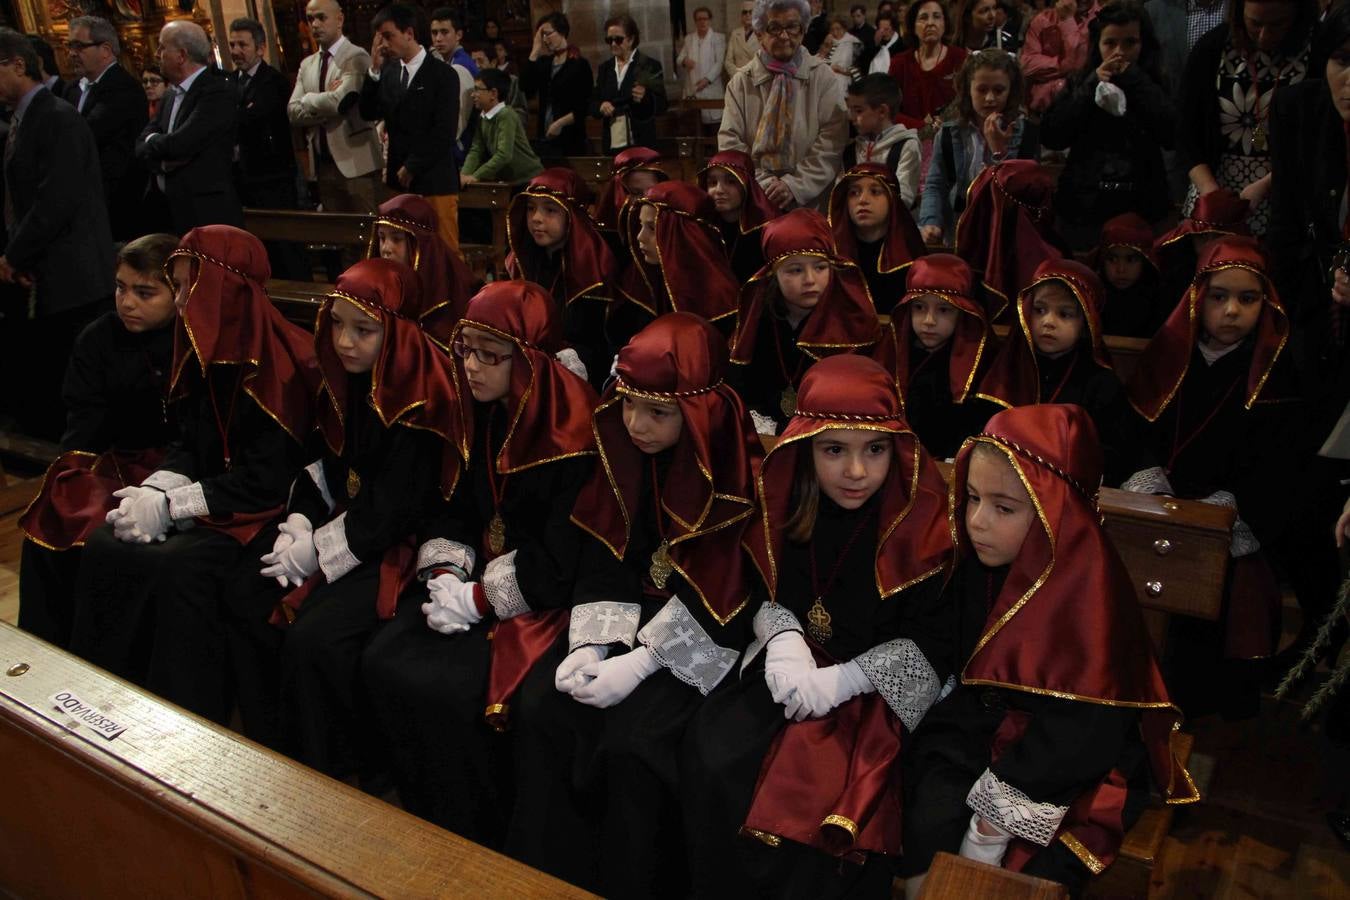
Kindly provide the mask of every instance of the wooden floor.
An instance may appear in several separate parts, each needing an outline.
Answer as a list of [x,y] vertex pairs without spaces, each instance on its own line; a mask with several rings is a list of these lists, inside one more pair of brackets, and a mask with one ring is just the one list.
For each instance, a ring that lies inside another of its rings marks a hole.
[[[1232,724],[1211,716],[1188,725],[1196,734],[1194,770],[1204,789],[1204,802],[1178,812],[1161,868],[1155,871],[1149,898],[1213,898],[1219,900],[1246,898],[1284,898],[1340,900],[1350,899],[1350,853],[1327,828],[1324,815],[1333,809],[1350,805],[1350,748],[1324,739],[1319,728],[1299,728],[1296,702],[1278,703],[1267,697],[1260,717]],[[16,513],[0,518],[0,620],[15,623],[18,611],[18,572],[21,542]]]

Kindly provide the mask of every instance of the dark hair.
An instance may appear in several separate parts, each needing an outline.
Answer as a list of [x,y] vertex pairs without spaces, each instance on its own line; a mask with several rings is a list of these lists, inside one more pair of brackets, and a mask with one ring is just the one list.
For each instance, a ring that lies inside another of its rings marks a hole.
[[243,17],[233,20],[228,27],[228,32],[246,31],[251,34],[256,47],[262,47],[266,42],[265,32],[261,23],[251,18]]
[[509,75],[496,68],[484,68],[479,71],[478,80],[482,82],[485,87],[496,92],[499,100],[504,102],[509,96],[511,83]]
[[140,274],[152,276],[166,285],[170,283],[164,271],[169,255],[179,246],[180,238],[166,233],[151,233],[129,241],[120,248],[116,255],[117,266],[126,265]]
[[1101,65],[1100,37],[1103,29],[1108,25],[1123,26],[1137,22],[1140,29],[1140,55],[1136,64],[1156,82],[1161,84],[1161,76],[1158,68],[1161,55],[1161,49],[1147,11],[1135,0],[1112,0],[1101,8],[1090,26],[1089,61],[1078,77],[1086,77]]
[[1331,5],[1313,36],[1308,73],[1310,77],[1324,78],[1326,65],[1342,46],[1350,41],[1350,2],[1340,0]]
[[975,10],[983,0],[964,0],[961,5],[957,14],[957,22],[955,30],[955,41],[957,45],[971,49],[981,49],[978,47],[971,47],[969,43],[971,39],[973,27],[970,21]]
[[561,12],[552,12],[540,18],[536,26],[536,30],[546,24],[550,24],[559,33],[565,37],[570,37],[570,23],[566,15]]
[[945,0],[913,0],[907,9],[905,15],[906,34],[905,39],[907,48],[918,48],[919,42],[916,33],[916,23],[917,17],[922,7],[931,3],[939,6],[944,17],[944,30],[940,40],[944,43],[949,43],[954,29],[954,24],[950,9]]
[[452,8],[447,6],[434,8],[429,17],[429,21],[448,21],[451,25],[453,30],[457,32],[463,32],[464,26],[461,15]]
[[860,3],[856,3],[851,5],[849,9],[850,14],[854,12],[863,12],[865,16],[867,10],[865,5]]
[[887,11],[877,14],[875,25],[878,29],[882,21],[888,21],[891,25],[893,32],[897,34],[900,32],[898,17],[892,12]]
[[41,37],[34,35],[27,36],[39,60],[44,76],[60,75],[52,47]]
[[1001,49],[991,48],[971,53],[955,75],[954,84],[957,105],[961,118],[969,124],[979,127],[983,124],[976,116],[970,94],[970,86],[977,69],[993,69],[1007,75],[1009,79],[1009,90],[1005,106],[1005,117],[1010,118],[1018,113],[1023,103],[1024,82],[1021,69],[1016,58]]
[[697,15],[701,12],[707,13],[710,20],[713,16],[712,10],[706,6],[700,6],[695,8],[691,14],[691,18],[697,18]]
[[420,37],[419,18],[418,10],[411,6],[400,3],[392,3],[381,8],[371,21],[371,31],[378,31],[384,23],[391,22],[399,32],[411,30]]
[[851,82],[847,88],[847,96],[861,96],[868,107],[877,108],[886,105],[893,116],[899,110],[901,99],[901,91],[897,80],[887,74],[879,73],[871,73]]
[[820,489],[814,466],[813,442],[809,440],[800,441],[797,449],[798,457],[792,495],[793,499],[792,511],[784,525],[786,539],[795,543],[808,543],[811,539],[820,509]]
[[1319,10],[1317,0],[1229,0],[1228,23],[1230,31],[1230,40],[1235,48],[1245,52],[1253,49],[1245,25],[1245,5],[1249,2],[1262,2],[1279,3],[1294,7],[1296,14],[1282,50],[1292,50],[1298,48],[1306,41],[1317,20]]
[[23,63],[26,77],[33,81],[40,81],[41,77],[39,58],[32,44],[26,36],[12,29],[0,27],[0,58],[15,59],[19,60]]
[[616,26],[621,28],[627,37],[631,39],[632,45],[635,49],[640,41],[640,32],[636,22],[630,15],[615,15],[607,19],[604,24],[604,31]]

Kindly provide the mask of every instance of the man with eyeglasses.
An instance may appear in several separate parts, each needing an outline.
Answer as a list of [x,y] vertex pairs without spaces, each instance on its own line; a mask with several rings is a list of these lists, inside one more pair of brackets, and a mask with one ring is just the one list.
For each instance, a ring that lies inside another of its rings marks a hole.
[[755,5],[753,0],[742,0],[739,16],[739,25],[731,29],[728,37],[727,50],[724,66],[725,77],[728,82],[737,71],[752,61],[758,48],[758,42],[752,26],[752,17]]
[[15,416],[20,433],[51,440],[59,438],[65,421],[60,391],[65,364],[78,331],[104,308],[113,294],[114,258],[92,130],[71,104],[49,92],[41,82],[38,58],[26,36],[0,27],[0,101],[13,112],[3,152],[5,246],[0,259],[0,281],[16,287],[5,291],[4,346],[0,376],[10,388],[2,397],[5,412]]
[[[685,36],[682,50],[676,64],[685,70],[685,96],[705,100],[723,99],[722,67],[726,53],[726,36],[711,30],[712,12],[707,6],[701,6],[694,10],[695,32]],[[720,110],[706,108],[702,113],[702,121],[709,124],[721,121],[722,114]]]
[[144,233],[140,213],[140,202],[146,186],[146,171],[134,156],[135,140],[148,122],[148,110],[144,92],[134,76],[119,63],[120,46],[117,30],[105,19],[89,15],[71,19],[67,44],[72,71],[80,79],[69,88],[65,98],[75,105],[93,132],[98,151],[99,165],[113,238],[121,242]]
[[784,210],[800,207],[820,207],[838,173],[848,132],[843,83],[823,60],[807,53],[801,44],[810,10],[806,0],[756,0],[752,23],[761,45],[754,59],[734,75],[726,89],[724,114],[718,137],[719,149],[747,152],[754,160],[757,180],[774,203]]

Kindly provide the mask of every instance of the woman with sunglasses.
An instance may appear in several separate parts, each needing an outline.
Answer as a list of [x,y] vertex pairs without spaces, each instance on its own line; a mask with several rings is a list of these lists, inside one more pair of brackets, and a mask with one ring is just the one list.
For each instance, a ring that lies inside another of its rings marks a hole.
[[613,56],[599,64],[595,92],[591,99],[590,114],[601,120],[601,146],[604,156],[629,147],[656,147],[655,117],[666,111],[667,102],[663,70],[660,62],[638,50],[640,34],[637,24],[631,16],[617,15],[606,20],[604,40]]

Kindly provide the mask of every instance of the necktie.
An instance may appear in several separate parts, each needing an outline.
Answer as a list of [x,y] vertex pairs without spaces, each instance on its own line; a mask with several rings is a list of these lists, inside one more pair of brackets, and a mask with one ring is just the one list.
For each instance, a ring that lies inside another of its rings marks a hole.
[[239,92],[242,94],[246,92],[250,79],[250,75],[245,71],[241,71],[239,76],[238,83]]
[[[328,88],[328,79],[329,63],[332,55],[326,48],[320,51],[321,61],[319,76],[319,92],[326,92]],[[324,125],[320,124],[317,128],[318,138],[318,152],[320,160],[332,160]]]
[[400,80],[400,90],[405,93],[409,84],[409,73],[407,65],[401,65]]
[[7,176],[10,162],[15,150],[20,120],[16,117],[11,121],[4,148],[3,161],[6,178],[6,186],[3,211],[6,228],[12,231],[15,222],[15,218],[12,200],[13,191],[9,188],[9,182]]

